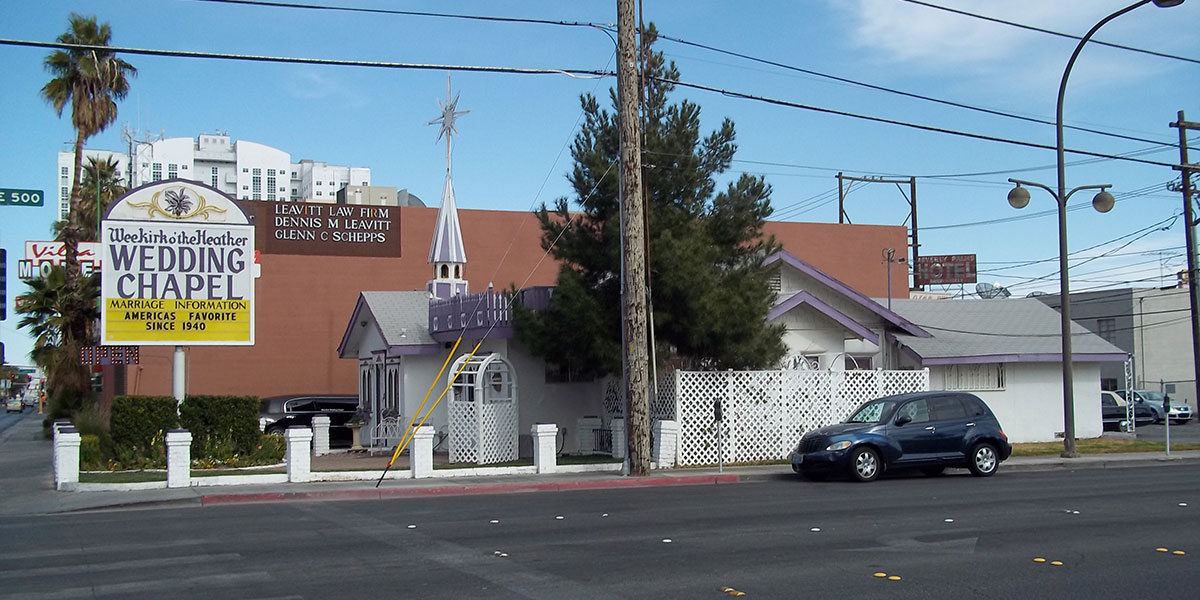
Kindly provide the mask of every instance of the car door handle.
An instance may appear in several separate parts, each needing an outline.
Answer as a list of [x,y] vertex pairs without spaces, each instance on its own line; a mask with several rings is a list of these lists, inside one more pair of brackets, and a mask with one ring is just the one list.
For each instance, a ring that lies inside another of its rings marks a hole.
[[972,422],[968,422],[966,425],[966,427],[975,427],[976,425],[976,423]]
[[935,427],[933,426],[928,426],[924,429],[927,431],[931,431],[930,432],[936,431]]

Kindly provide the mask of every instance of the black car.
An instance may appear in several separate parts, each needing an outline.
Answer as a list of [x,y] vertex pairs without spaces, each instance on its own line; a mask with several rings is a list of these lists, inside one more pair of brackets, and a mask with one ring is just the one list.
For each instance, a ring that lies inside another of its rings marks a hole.
[[[1126,401],[1110,391],[1101,391],[1102,426],[1106,430],[1122,429],[1122,424],[1128,425],[1128,415]],[[1156,422],[1156,416],[1152,409],[1143,403],[1135,403],[1135,409],[1134,420],[1137,425],[1148,424]]]
[[313,416],[325,415],[330,417],[330,447],[350,447],[352,440],[352,432],[345,425],[348,420],[353,417],[358,407],[358,397],[349,395],[286,395],[261,399],[260,416],[260,425],[265,433],[282,435],[289,427],[296,426],[311,427]]
[[836,472],[847,472],[853,479],[864,482],[873,481],[887,469],[916,468],[931,476],[939,474],[947,467],[967,467],[975,476],[990,476],[1011,453],[1011,446],[997,419],[983,401],[969,393],[939,391],[913,393],[879,398],[862,404],[842,423],[806,432],[790,455],[793,471],[816,481]]

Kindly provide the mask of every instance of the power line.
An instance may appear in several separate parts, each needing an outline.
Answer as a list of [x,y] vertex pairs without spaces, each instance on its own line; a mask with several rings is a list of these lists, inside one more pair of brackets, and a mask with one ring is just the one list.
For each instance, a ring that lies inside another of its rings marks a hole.
[[[962,10],[947,7],[919,0],[902,0],[909,3],[973,18],[1027,30],[1074,40],[1081,40],[1082,36],[1069,34],[1038,27],[987,16]],[[1088,43],[1164,58],[1200,64],[1200,60],[1171,54],[1092,39]]]
[[457,71],[533,75],[564,75],[574,78],[594,78],[615,76],[614,72],[583,69],[538,69],[532,68],[434,64],[311,58],[253,55],[139,48],[35,41],[0,38],[0,45],[17,46],[70,50],[97,51],[143,55],[185,58],[215,59],[279,63],[399,69]]
[[[1055,146],[945,128],[856,113],[835,109],[793,102],[699,84],[653,76],[647,78],[669,85],[675,85],[720,94],[726,96],[816,112],[899,126],[924,131],[938,133],[979,140],[1047,150],[1057,150]],[[1155,166],[1173,168],[1175,164],[1067,148],[1065,152],[1087,156],[1131,162]]]
[[554,21],[554,20],[457,14],[354,7],[333,6],[284,2],[275,2],[263,0],[192,0],[199,2],[254,6],[360,13],[426,17],[483,21],[586,27],[615,31],[615,25],[588,22]]
[[[660,33],[659,38],[677,43],[739,58],[783,69],[868,89],[972,111],[997,116],[1039,124],[1055,126],[1055,121],[1011,113],[967,104],[873,84],[803,68],[695,42],[685,40]],[[1154,144],[1171,148],[1178,148],[1177,143],[1166,142],[1089,128],[1064,124],[1064,128],[1115,138]]]

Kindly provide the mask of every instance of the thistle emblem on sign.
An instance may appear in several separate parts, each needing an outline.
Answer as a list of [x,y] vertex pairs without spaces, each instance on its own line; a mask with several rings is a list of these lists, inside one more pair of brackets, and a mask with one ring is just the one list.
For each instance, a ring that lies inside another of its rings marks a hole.
[[[226,209],[215,206],[207,205],[205,198],[193,190],[181,186],[176,188],[154,193],[149,202],[138,203],[128,202],[129,206],[139,208],[146,208],[148,217],[153,217],[157,214],[170,219],[183,220],[195,217],[202,217],[207,221],[212,213],[225,213]],[[190,195],[194,195],[196,199],[195,207]],[[160,201],[160,196],[165,203],[165,207]]]

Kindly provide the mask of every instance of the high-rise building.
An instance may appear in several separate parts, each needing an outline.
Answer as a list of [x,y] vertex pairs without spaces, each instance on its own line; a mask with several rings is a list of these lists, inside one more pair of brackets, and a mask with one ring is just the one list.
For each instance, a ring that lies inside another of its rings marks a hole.
[[[338,191],[349,185],[370,186],[370,168],[339,166],[306,159],[293,163],[288,153],[269,146],[244,140],[233,141],[226,133],[202,134],[197,138],[180,137],[135,143],[133,150],[132,187],[167,179],[182,178],[203,183],[237,199],[298,202],[307,201],[335,202]],[[59,192],[60,216],[66,216],[72,179],[73,152],[59,152],[60,181]],[[120,152],[85,149],[85,158],[91,155],[101,159],[116,158],[123,174],[128,167],[128,155]]]
[[[66,218],[69,211],[69,199],[74,180],[74,151],[60,151],[58,155],[58,193],[59,219],[62,220]],[[94,159],[100,162],[113,161],[117,164],[116,177],[121,180],[127,180],[128,170],[128,155],[124,153],[104,150],[93,150],[85,148],[82,163],[86,169],[89,159]]]

